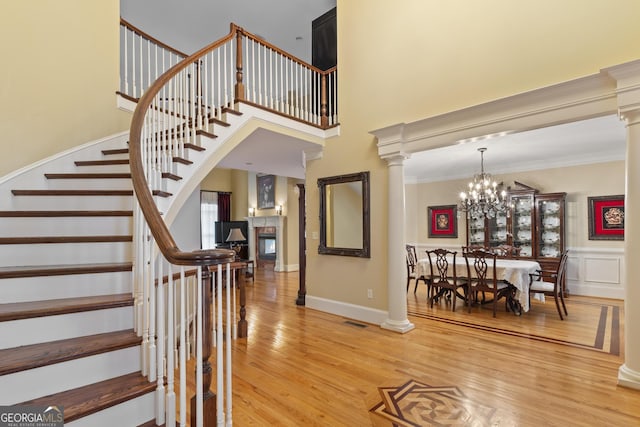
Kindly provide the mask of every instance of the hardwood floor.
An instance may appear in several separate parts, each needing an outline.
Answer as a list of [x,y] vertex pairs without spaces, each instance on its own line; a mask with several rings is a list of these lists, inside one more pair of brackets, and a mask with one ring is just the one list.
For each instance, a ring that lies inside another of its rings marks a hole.
[[[250,335],[233,343],[234,383],[233,424],[239,426],[391,426],[466,425],[517,426],[565,425],[578,426],[623,426],[640,425],[640,391],[616,386],[617,370],[623,362],[621,341],[617,352],[611,345],[616,334],[621,338],[622,304],[618,301],[571,297],[568,302],[569,319],[561,323],[552,301],[534,304],[531,311],[520,317],[501,311],[494,320],[488,308],[474,308],[470,314],[461,304],[453,314],[445,302],[431,310],[427,308],[425,288],[413,295],[413,283],[408,295],[410,318],[417,328],[406,334],[389,332],[375,325],[363,324],[296,305],[298,273],[273,273],[258,269],[254,283],[247,281],[247,315]],[[618,310],[619,331],[610,326],[600,334],[603,306],[609,314],[604,322],[615,323],[613,312]],[[602,348],[589,347],[596,337],[603,343]]]

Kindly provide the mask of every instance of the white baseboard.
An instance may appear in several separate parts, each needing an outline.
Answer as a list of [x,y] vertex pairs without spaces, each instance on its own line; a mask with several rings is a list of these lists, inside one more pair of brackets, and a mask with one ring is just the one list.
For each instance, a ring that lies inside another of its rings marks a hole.
[[388,317],[388,312],[381,310],[351,304],[333,300],[329,300],[324,298],[306,295],[305,300],[305,305],[306,307],[329,313],[372,324],[381,325]]

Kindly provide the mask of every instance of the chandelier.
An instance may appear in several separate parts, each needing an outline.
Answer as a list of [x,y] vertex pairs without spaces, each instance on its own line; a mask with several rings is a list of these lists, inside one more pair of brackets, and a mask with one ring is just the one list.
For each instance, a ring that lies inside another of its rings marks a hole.
[[477,148],[481,155],[481,172],[473,176],[473,181],[469,182],[467,191],[460,192],[460,202],[459,209],[467,214],[467,218],[478,218],[483,217],[492,218],[501,212],[509,214],[509,207],[506,199],[507,193],[496,181],[493,181],[491,175],[484,172],[484,162],[483,155],[487,148]]

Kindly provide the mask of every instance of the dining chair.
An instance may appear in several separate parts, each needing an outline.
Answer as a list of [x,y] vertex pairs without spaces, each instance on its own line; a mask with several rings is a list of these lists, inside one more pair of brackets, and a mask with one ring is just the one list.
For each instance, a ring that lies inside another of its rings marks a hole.
[[407,283],[406,287],[408,292],[411,279],[415,280],[414,293],[416,293],[418,284],[421,280],[427,285],[427,290],[429,295],[429,284],[426,277],[423,275],[418,276],[417,271],[417,264],[418,260],[415,246],[407,244],[406,247],[406,257],[407,279]]
[[[549,296],[553,296],[555,301],[556,307],[561,320],[564,320],[563,311],[565,316],[568,316],[564,298],[566,278],[566,273],[568,254],[568,249],[561,254],[560,262],[556,271],[551,271],[539,270],[535,273],[530,274],[529,299],[530,300],[531,293],[540,293]],[[542,280],[547,276],[553,280],[549,281]],[[561,311],[560,303],[563,306]]]
[[515,287],[508,283],[497,279],[496,262],[497,254],[482,250],[474,250],[469,252],[463,252],[467,269],[467,275],[469,278],[467,295],[468,311],[471,313],[472,299],[475,300],[480,292],[493,294],[493,300],[489,301],[493,306],[493,317],[496,317],[497,307],[497,303],[501,298],[505,298],[505,311],[510,311],[510,306],[515,295]]
[[[466,303],[467,297],[467,280],[457,277],[456,268],[456,258],[457,252],[444,249],[427,250],[430,268],[429,282],[430,292],[428,292],[428,296],[430,307],[433,308],[433,303],[446,294],[448,300],[452,300],[452,311],[455,311],[457,297],[461,297]],[[464,295],[460,295],[458,292],[461,287],[464,291]]]

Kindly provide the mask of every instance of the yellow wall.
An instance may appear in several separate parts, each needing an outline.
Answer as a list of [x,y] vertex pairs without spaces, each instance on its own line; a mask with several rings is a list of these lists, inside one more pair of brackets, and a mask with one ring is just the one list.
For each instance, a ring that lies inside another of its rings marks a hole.
[[[517,181],[537,189],[542,193],[567,192],[565,216],[566,247],[616,247],[622,249],[625,243],[621,241],[588,240],[588,197],[624,194],[624,173],[625,165],[623,161],[532,171],[513,174],[494,175],[495,180],[514,187],[513,181]],[[458,204],[457,194],[466,187],[468,180],[452,180],[450,181],[407,185],[407,192],[414,196],[411,206],[411,210],[407,209],[406,241],[426,244],[431,246],[446,245],[462,246],[466,244],[466,220],[463,214],[459,214],[458,239],[428,238],[427,206]]]
[[[582,0],[519,2],[508,0],[463,1],[415,0],[392,2],[385,0],[337,0],[339,94],[341,136],[327,141],[322,159],[309,162],[307,169],[308,238],[307,295],[387,310],[387,165],[378,158],[374,137],[369,132],[389,125],[416,120],[596,73],[602,68],[637,59],[640,55],[634,41],[640,39],[640,2],[633,0]],[[355,172],[371,170],[371,259],[364,259],[317,254],[317,241],[312,234],[319,231],[317,178]],[[366,288],[373,289],[375,299],[367,299]]]
[[56,1],[18,1],[3,3],[0,30],[0,57],[3,65],[0,69],[0,131],[4,149],[0,162],[0,176],[66,149],[125,130],[129,127],[130,115],[117,109],[115,92],[119,89],[119,0],[108,0],[96,2],[81,0],[60,0]]

